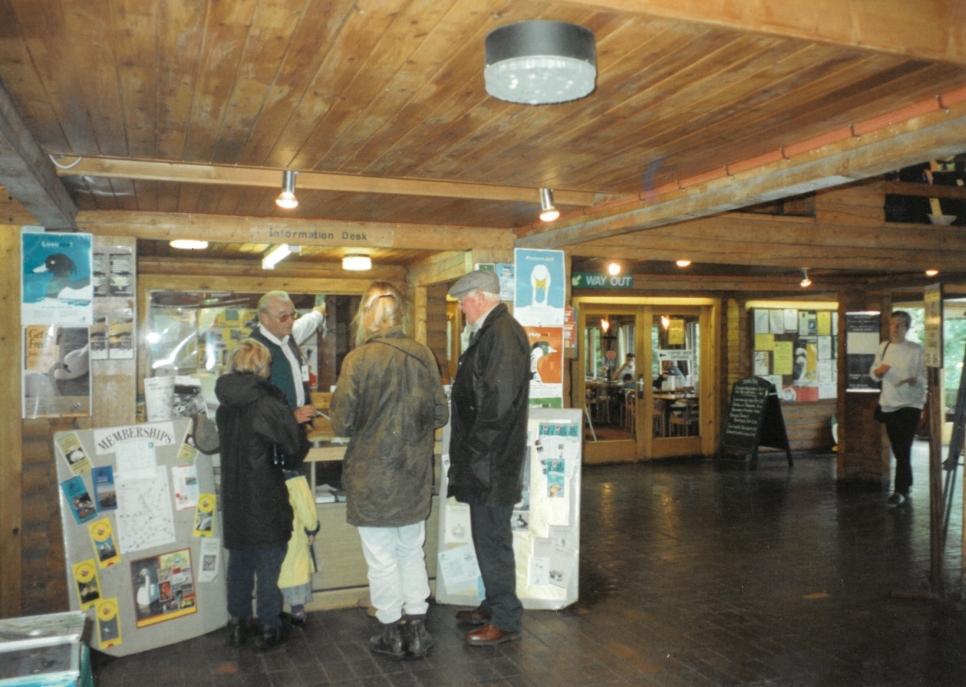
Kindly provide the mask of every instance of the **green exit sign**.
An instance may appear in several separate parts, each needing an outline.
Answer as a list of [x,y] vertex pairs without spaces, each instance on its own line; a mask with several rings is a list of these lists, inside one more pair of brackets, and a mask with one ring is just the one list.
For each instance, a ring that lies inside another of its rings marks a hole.
[[612,276],[605,274],[577,273],[572,273],[571,280],[573,288],[627,289],[634,289],[633,275],[624,275]]

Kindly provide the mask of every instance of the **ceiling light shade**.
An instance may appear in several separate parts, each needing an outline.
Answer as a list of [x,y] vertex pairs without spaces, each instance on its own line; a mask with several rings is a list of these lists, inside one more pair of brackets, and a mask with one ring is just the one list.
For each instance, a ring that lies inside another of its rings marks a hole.
[[553,193],[552,189],[546,188],[540,188],[539,193],[541,208],[540,219],[545,222],[550,222],[555,220],[560,217],[560,212],[555,208],[553,200]]
[[488,34],[485,40],[485,67],[484,74],[486,90],[491,96],[509,102],[533,105],[566,102],[581,98],[594,91],[596,72],[596,52],[594,34],[584,27],[560,21],[524,21],[499,27]]
[[282,172],[282,191],[276,199],[276,203],[280,208],[287,209],[295,209],[298,205],[298,201],[295,195],[295,176],[299,173],[296,171],[286,170]]
[[302,248],[297,245],[281,244],[273,250],[262,259],[262,268],[267,270],[274,269],[276,265],[287,257],[292,254],[300,254]]
[[676,261],[676,265],[680,268],[684,268],[689,267],[692,263],[693,262],[687,259],[680,259]]
[[170,241],[169,244],[172,248],[188,250],[199,250],[206,249],[209,245],[208,241],[188,239],[176,239]]
[[800,283],[802,288],[807,288],[813,284],[807,273],[807,269],[802,269],[802,279]]
[[365,271],[371,269],[372,265],[372,261],[370,257],[366,255],[356,254],[350,254],[343,257],[342,262],[343,269],[349,271]]

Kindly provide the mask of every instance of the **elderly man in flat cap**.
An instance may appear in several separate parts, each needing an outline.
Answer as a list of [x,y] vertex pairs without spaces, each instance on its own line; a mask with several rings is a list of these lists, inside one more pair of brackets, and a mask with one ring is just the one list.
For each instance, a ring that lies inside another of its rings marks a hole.
[[500,301],[498,277],[494,273],[480,270],[465,274],[449,291],[449,295],[458,299],[472,332],[468,348],[462,354],[452,391],[450,460],[448,495],[470,505],[472,536],[487,596],[478,608],[458,612],[457,618],[464,623],[481,626],[464,636],[470,646],[487,646],[520,638],[523,607],[517,595],[511,524],[513,506],[520,500],[526,447],[530,369],[530,348],[526,333]]

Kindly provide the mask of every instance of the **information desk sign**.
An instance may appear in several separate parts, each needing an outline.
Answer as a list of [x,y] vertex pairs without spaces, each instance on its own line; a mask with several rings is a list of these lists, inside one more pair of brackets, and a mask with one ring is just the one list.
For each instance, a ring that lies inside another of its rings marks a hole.
[[788,438],[777,393],[774,385],[762,378],[753,376],[740,379],[734,385],[720,444],[719,457],[724,457],[726,451],[752,454],[752,468],[757,467],[758,449],[760,445],[785,450],[789,466],[793,464]]

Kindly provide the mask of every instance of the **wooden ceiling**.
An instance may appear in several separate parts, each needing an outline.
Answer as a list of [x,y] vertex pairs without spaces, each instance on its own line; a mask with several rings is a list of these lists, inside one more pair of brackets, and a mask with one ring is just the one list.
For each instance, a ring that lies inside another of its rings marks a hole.
[[[855,179],[963,147],[966,113],[959,102],[922,111],[921,104],[966,87],[966,19],[960,2],[808,0],[697,3],[686,0],[596,0],[560,2],[489,0],[0,0],[0,76],[12,106],[0,131],[0,182],[35,216],[49,214],[94,230],[113,212],[144,218],[167,212],[189,232],[200,214],[209,228],[218,216],[378,226],[468,227],[487,242],[487,230],[514,229],[524,245],[566,246],[577,256],[582,248],[620,234],[645,246],[647,229]],[[580,101],[551,106],[520,106],[488,97],[483,80],[485,34],[498,26],[529,19],[564,20],[590,28],[597,38],[597,90]],[[533,228],[539,187],[552,187],[565,217],[557,224]],[[273,204],[284,169],[300,170],[297,210],[283,212]],[[446,244],[417,247],[394,245],[371,251],[378,261],[406,264]],[[210,256],[243,259],[265,249],[267,243],[227,240],[213,243]],[[802,156],[771,155],[828,134],[828,146],[804,148]],[[333,247],[309,251],[304,260],[331,261],[345,252]],[[862,136],[835,136],[860,122],[878,122]],[[138,235],[145,241],[170,238],[147,227]],[[164,257],[167,247],[145,245],[144,254]],[[58,159],[56,171],[29,144]],[[688,186],[654,201],[649,193]],[[898,111],[895,121],[875,119]],[[735,265],[754,259],[736,254]]]

